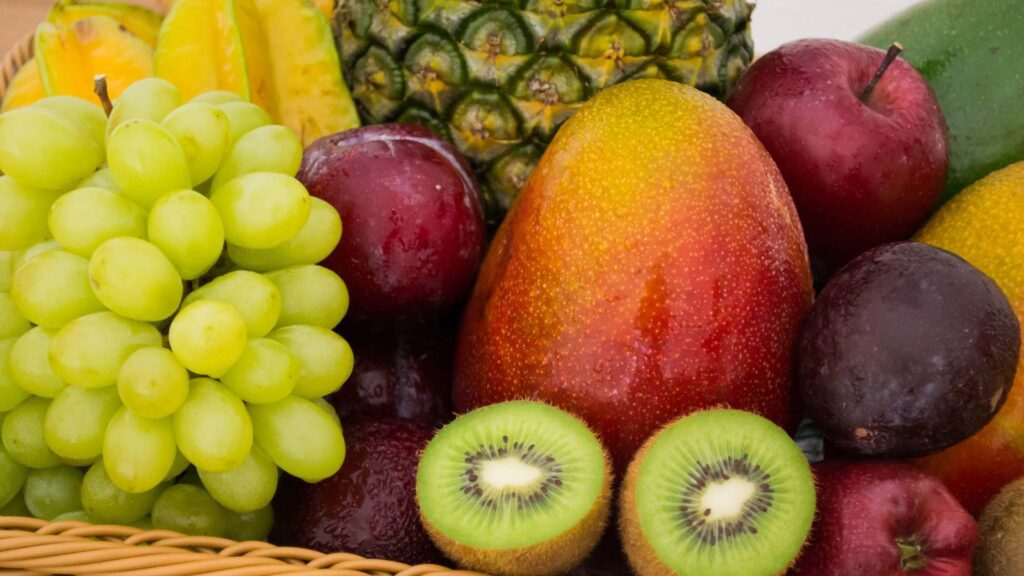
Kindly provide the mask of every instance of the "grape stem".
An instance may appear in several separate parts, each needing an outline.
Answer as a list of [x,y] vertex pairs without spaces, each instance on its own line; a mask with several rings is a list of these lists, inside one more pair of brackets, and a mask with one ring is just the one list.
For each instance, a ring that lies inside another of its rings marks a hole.
[[102,74],[97,74],[94,78],[94,91],[100,100],[106,115],[110,116],[113,106],[109,97],[107,84],[106,75]]

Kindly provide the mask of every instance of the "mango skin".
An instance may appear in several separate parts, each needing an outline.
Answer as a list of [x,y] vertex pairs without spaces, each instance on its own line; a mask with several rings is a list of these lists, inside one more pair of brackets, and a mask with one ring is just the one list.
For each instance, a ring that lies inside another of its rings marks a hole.
[[795,208],[777,167],[749,129],[721,103],[687,86],[661,80],[637,80],[601,92],[563,126],[494,238],[460,328],[453,396],[457,412],[515,398],[540,399],[580,415],[599,433],[621,473],[644,441],[662,425],[692,411],[722,405],[755,412],[786,428],[795,425],[791,386],[792,354],[799,324],[812,303],[813,293],[805,241]]

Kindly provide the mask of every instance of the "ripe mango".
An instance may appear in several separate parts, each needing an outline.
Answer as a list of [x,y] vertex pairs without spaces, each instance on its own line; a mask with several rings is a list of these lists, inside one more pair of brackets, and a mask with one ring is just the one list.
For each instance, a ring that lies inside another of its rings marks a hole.
[[[952,251],[992,278],[1005,293],[1018,318],[1024,324],[1024,226],[1024,162],[1017,162],[982,179],[968,187],[939,210],[914,239]],[[916,464],[940,478],[969,512],[980,513],[987,502],[1008,483],[1024,474],[1024,351],[1022,351],[1013,386],[999,411],[987,426],[970,438],[935,455],[918,460]]]
[[771,158],[742,121],[718,101],[690,87],[662,80],[634,80],[601,92],[562,127],[495,236],[463,319],[457,353],[454,398],[458,412],[513,398],[536,398],[579,414],[601,435],[621,473],[638,447],[663,424],[693,410],[719,405],[754,411],[783,426],[792,427],[791,359],[798,328],[813,299],[812,284],[802,229],[784,181]]

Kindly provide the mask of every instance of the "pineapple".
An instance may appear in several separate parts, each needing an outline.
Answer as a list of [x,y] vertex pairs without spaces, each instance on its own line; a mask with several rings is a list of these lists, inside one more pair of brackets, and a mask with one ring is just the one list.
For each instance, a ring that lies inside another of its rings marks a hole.
[[749,27],[752,5],[741,0],[419,0],[340,0],[336,13],[336,33],[345,74],[364,119],[371,123],[398,121],[425,124],[452,140],[477,169],[492,220],[500,218],[522,186],[559,126],[596,92],[627,79],[657,77],[683,82],[723,98],[751,61],[753,50]]

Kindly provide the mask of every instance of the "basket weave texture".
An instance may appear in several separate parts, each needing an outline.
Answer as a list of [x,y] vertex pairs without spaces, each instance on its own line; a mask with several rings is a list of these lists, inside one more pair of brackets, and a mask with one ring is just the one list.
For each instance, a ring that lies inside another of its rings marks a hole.
[[[411,576],[487,576],[476,572],[452,570],[438,565],[409,565],[394,561],[366,559],[356,555],[343,553],[326,554],[301,548],[279,547],[263,542],[237,542],[223,538],[187,536],[167,530],[145,531],[127,526],[99,525],[68,521],[52,523],[32,518],[0,516],[0,576],[32,576],[52,574],[122,576]],[[18,69],[32,57],[33,44],[31,34],[0,59],[0,100]]]

